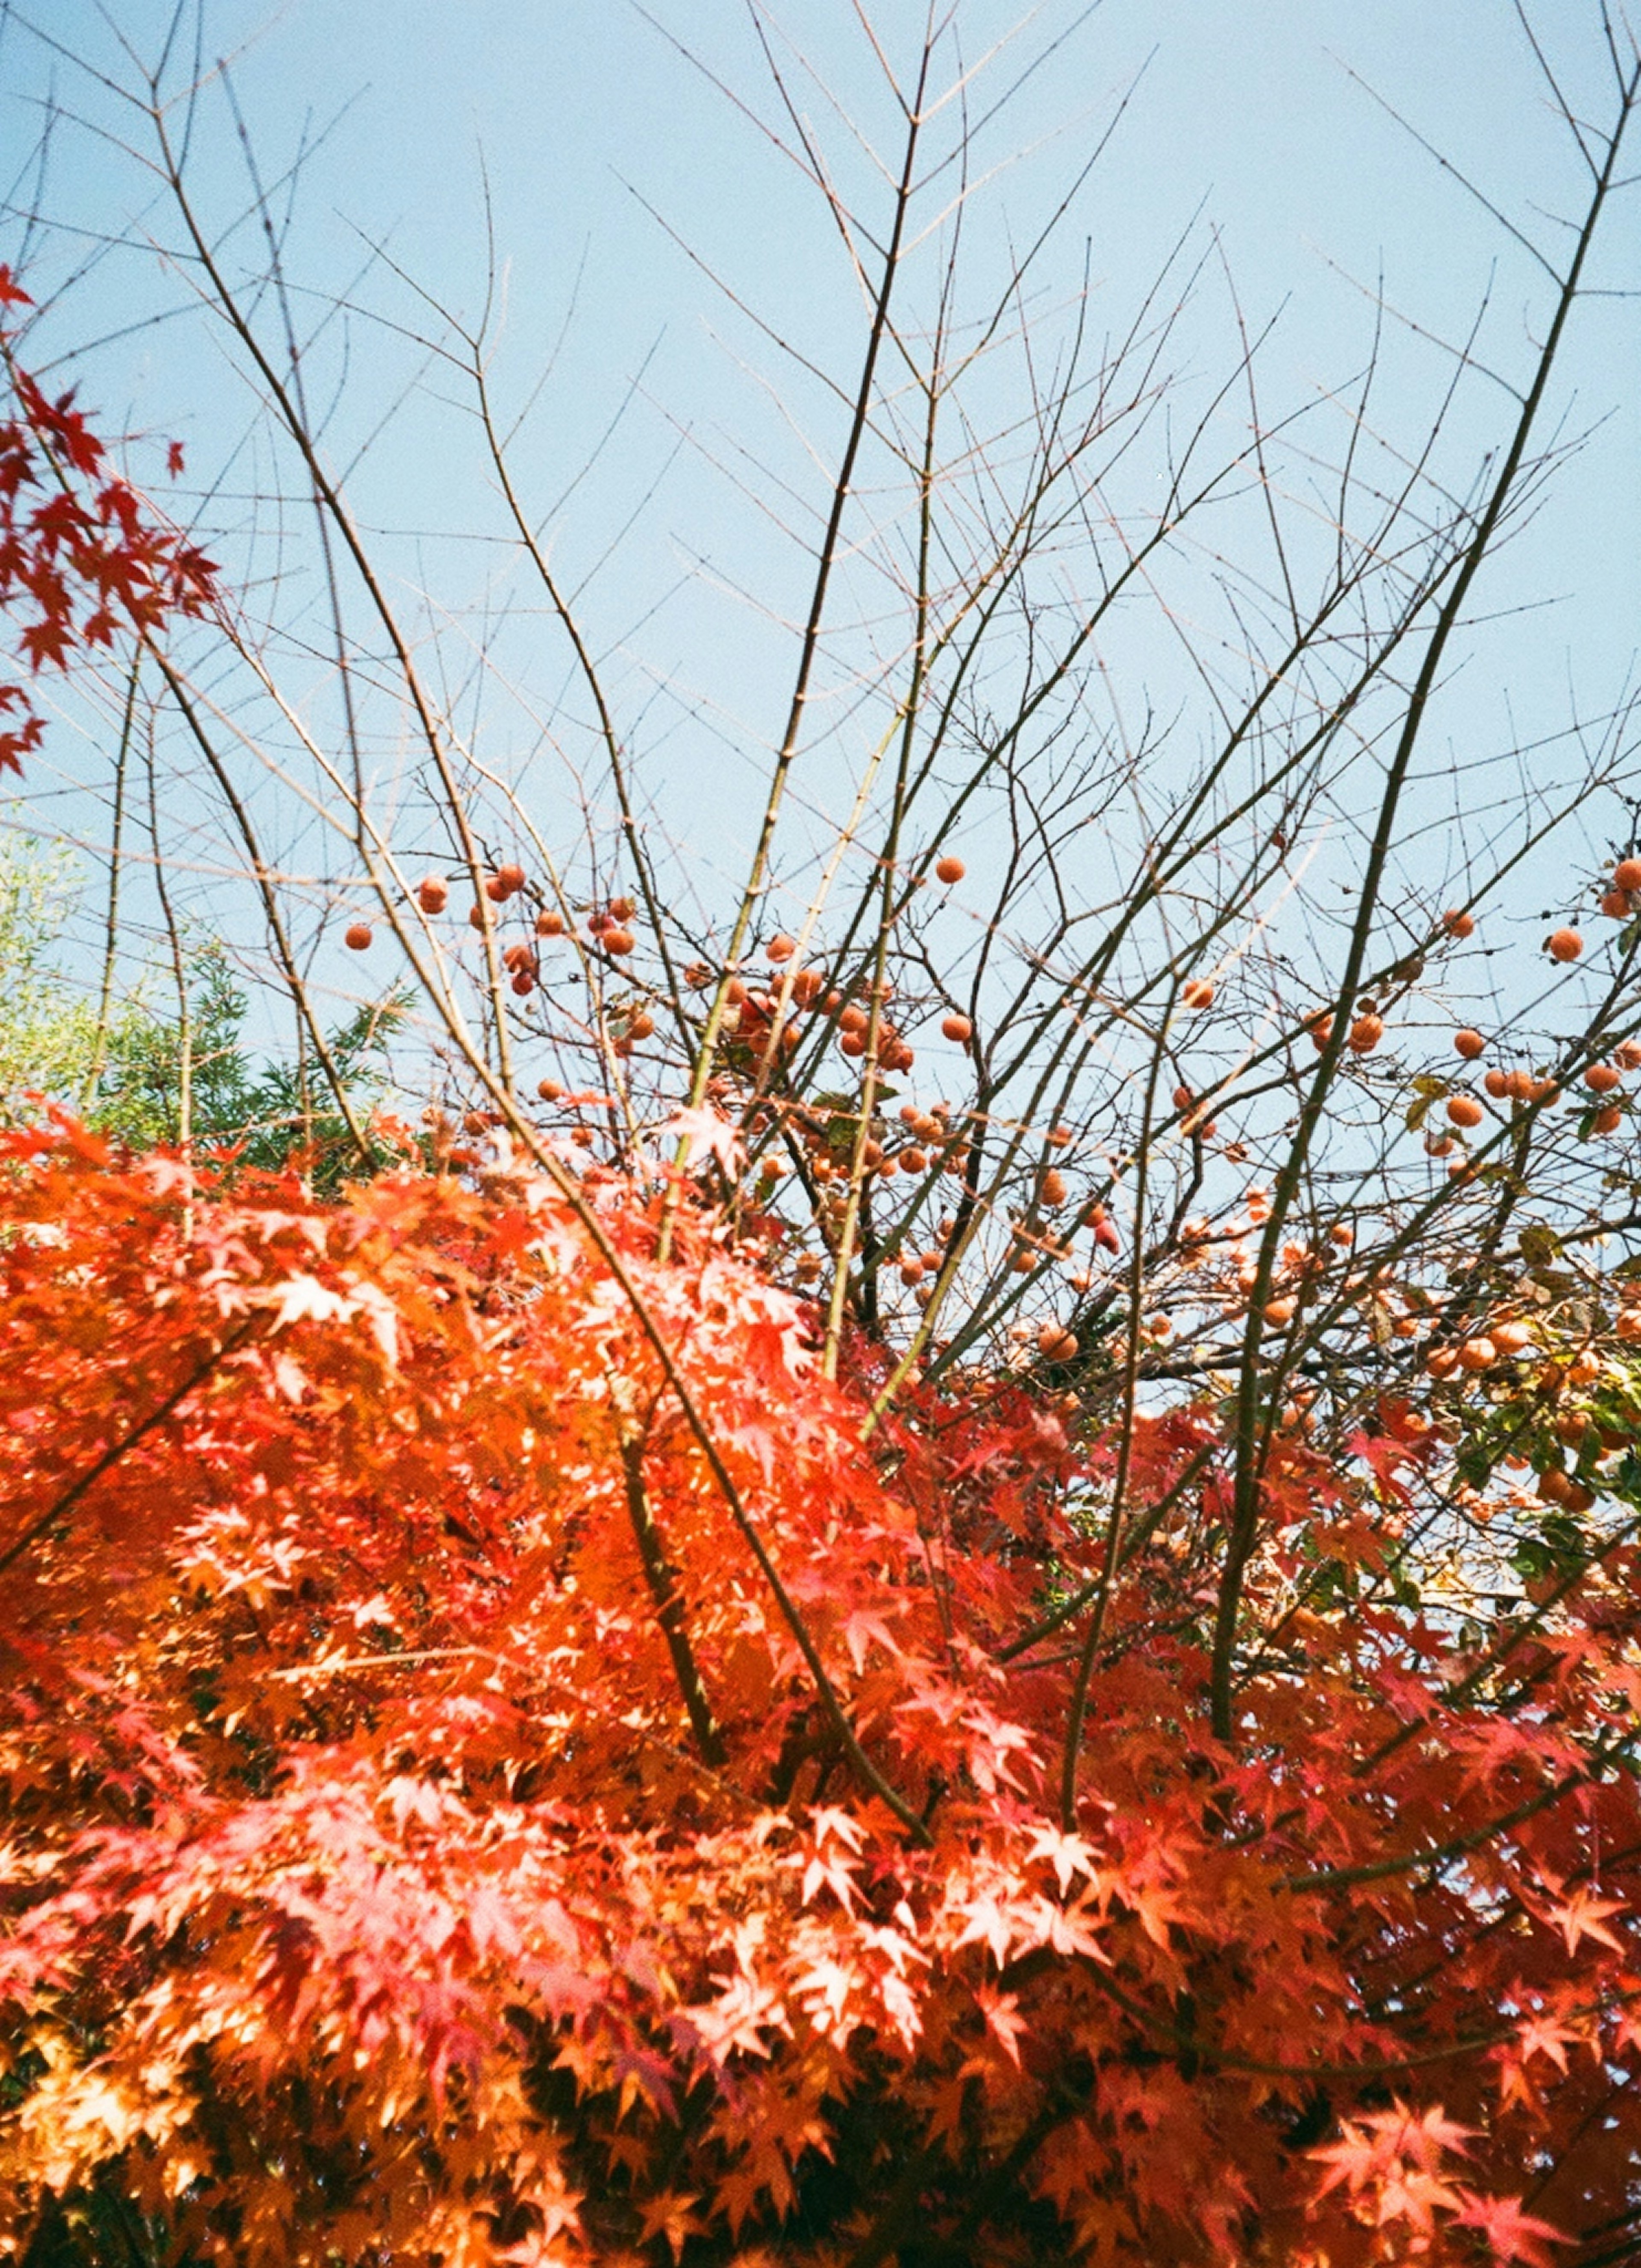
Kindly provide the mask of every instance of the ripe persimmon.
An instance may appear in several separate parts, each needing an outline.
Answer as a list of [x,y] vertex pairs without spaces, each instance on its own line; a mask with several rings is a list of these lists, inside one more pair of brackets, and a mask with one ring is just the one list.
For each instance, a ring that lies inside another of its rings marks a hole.
[[769,940],[765,949],[767,958],[771,963],[781,964],[792,959],[797,951],[796,941],[790,936],[783,932],[776,934]]
[[1203,978],[1195,977],[1187,981],[1182,987],[1180,997],[1182,1004],[1188,1010],[1202,1011],[1211,1005],[1215,996],[1215,989],[1212,983]]
[[566,923],[556,910],[548,909],[538,914],[534,925],[535,934],[543,937],[560,937],[566,933]]
[[1467,939],[1473,934],[1475,928],[1474,917],[1468,912],[1461,909],[1449,909],[1441,916],[1442,926],[1448,935],[1458,939]]
[[1484,1077],[1483,1085],[1488,1094],[1495,1100],[1504,1100],[1511,1094],[1510,1079],[1511,1075],[1501,1070],[1495,1068],[1488,1071]]
[[1561,963],[1571,963],[1582,954],[1583,941],[1579,932],[1570,927],[1562,927],[1551,933],[1545,942],[1545,949],[1552,959]]
[[966,873],[965,862],[954,856],[946,855],[936,861],[935,874],[943,884],[953,885],[964,879]]
[[1273,1328],[1284,1328],[1291,1322],[1297,1308],[1297,1302],[1291,1298],[1284,1297],[1272,1300],[1264,1306],[1262,1314],[1264,1322]]
[[1373,1051],[1383,1039],[1384,1027],[1382,1019],[1374,1012],[1358,1016],[1350,1026],[1348,1041],[1350,1050],[1357,1055],[1365,1055]]
[[1598,1111],[1592,1123],[1592,1131],[1603,1136],[1617,1131],[1623,1123],[1624,1112],[1615,1105],[1609,1105]]
[[1600,911],[1608,918],[1623,920],[1628,917],[1631,910],[1630,895],[1623,890],[1614,888],[1605,893],[1600,902]]
[[1446,1105],[1446,1115],[1450,1122],[1456,1126],[1466,1129],[1473,1129],[1483,1122],[1484,1112],[1482,1104],[1470,1095],[1458,1094],[1450,1098]]
[[1616,1067],[1611,1064],[1595,1063],[1587,1067],[1584,1074],[1584,1082],[1593,1093],[1608,1094],[1622,1086],[1622,1076]]
[[539,1082],[537,1091],[539,1097],[547,1102],[556,1102],[563,1099],[566,1091],[562,1083],[548,1077]]
[[1463,1027],[1454,1033],[1453,1043],[1455,1050],[1461,1057],[1468,1060],[1475,1060],[1484,1053],[1486,1042],[1481,1033],[1471,1027]]
[[953,1042],[965,1043],[972,1037],[973,1027],[971,1020],[963,1014],[954,1012],[946,1015],[942,1020],[940,1028],[944,1036]]
[[444,911],[448,901],[448,883],[441,877],[430,875],[424,878],[418,886],[416,895],[420,909],[425,915],[435,916]]
[[609,902],[607,911],[610,921],[617,924],[623,924],[630,921],[637,911],[636,902],[629,897],[622,896],[612,899]]
[[372,942],[372,930],[367,923],[357,922],[349,925],[344,933],[344,943],[351,951],[361,952],[367,950]]
[[1641,1042],[1635,1040],[1625,1040],[1612,1049],[1612,1061],[1623,1071],[1641,1070]]
[[631,954],[635,946],[636,940],[632,932],[627,929],[617,927],[605,931],[601,941],[606,950],[613,955],[624,955]]
[[1614,887],[1627,893],[1641,891],[1641,858],[1629,856],[1618,862],[1613,873]]
[[1491,1367],[1498,1359],[1498,1349],[1490,1336],[1479,1336],[1463,1342],[1457,1350],[1458,1366],[1468,1373],[1478,1373]]
[[1048,1359],[1062,1363],[1075,1359],[1078,1351],[1078,1344],[1075,1333],[1063,1324],[1049,1321],[1040,1327],[1037,1341],[1040,1351]]

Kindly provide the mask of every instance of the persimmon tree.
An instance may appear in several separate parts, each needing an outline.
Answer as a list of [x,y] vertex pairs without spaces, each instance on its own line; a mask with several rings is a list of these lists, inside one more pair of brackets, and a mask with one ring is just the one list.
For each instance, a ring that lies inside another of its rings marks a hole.
[[[108,939],[116,940],[127,761],[150,781],[150,891],[174,945],[161,809],[179,810],[253,909],[296,1030],[298,1122],[333,1110],[360,1178],[330,1202],[195,1138],[142,1160],[60,1116],[9,1143],[5,1495],[8,2159],[15,2244],[35,2258],[764,2261],[1623,2259],[1641,2223],[1633,2024],[1640,1271],[1628,1081],[1641,1064],[1641,895],[1630,697],[1571,725],[1548,777],[1510,791],[1520,749],[1455,774],[1439,726],[1494,571],[1565,452],[1561,362],[1601,257],[1641,74],[1630,33],[1594,14],[1599,121],[1522,18],[1578,186],[1552,245],[1466,183],[1532,256],[1542,296],[1528,349],[1461,336],[1424,435],[1380,430],[1375,358],[1348,397],[1273,416],[1249,332],[1206,393],[1170,368],[1191,305],[1188,251],[1125,325],[1095,327],[1086,291],[1048,355],[1027,257],[975,272],[963,230],[990,126],[946,18],[881,62],[892,131],[861,181],[813,138],[781,48],[766,42],[769,110],[733,99],[812,185],[862,288],[857,359],[820,377],[843,438],[800,545],[791,670],[740,875],[717,901],[654,815],[643,747],[522,480],[489,324],[419,301],[420,345],[464,392],[488,496],[578,689],[551,722],[578,785],[570,827],[545,824],[541,777],[479,745],[451,644],[404,611],[314,419],[325,349],[298,329],[285,246],[249,155],[261,266],[247,285],[195,185],[194,122],[231,73],[175,80],[179,42],[114,90],[173,218],[163,252],[232,342],[286,505],[314,528],[322,630],[231,525],[181,531],[125,482],[84,503],[108,450],[26,374],[45,317],[12,305],[18,671],[60,666],[114,752]],[[419,1120],[366,1123],[315,997],[348,966],[409,990],[434,1098]],[[1191,631],[1196,707],[1151,703],[1126,622],[1142,601]],[[514,718],[534,713],[504,639],[476,665]],[[71,578],[45,583],[63,497],[78,497]]]

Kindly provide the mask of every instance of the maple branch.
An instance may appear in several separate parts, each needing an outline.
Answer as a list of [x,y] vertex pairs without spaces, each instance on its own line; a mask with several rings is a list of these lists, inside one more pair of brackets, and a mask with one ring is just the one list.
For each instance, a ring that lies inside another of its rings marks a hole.
[[101,1477],[178,1409],[180,1403],[210,1376],[218,1365],[247,1340],[255,1327],[254,1319],[248,1320],[211,1351],[148,1416],[114,1443],[0,1555],[0,1576],[5,1573],[43,1535],[67,1516]]
[[691,1646],[679,1575],[668,1557],[645,1488],[644,1477],[644,1437],[636,1432],[622,1439],[620,1450],[629,1520],[648,1586],[700,1755],[708,1765],[720,1769],[727,1758],[725,1745]]
[[[995,1658],[1003,1664],[1013,1660],[1078,1616],[1100,1595],[1107,1582],[1104,1561],[1100,1572],[1052,1610],[997,1651]],[[1214,1453],[1212,1443],[1197,1449],[1177,1480],[1148,1510],[1142,1521],[1122,1539],[1118,1565],[1126,1565],[1166,1515],[1202,1475]]]
[[1520,1822],[1549,1808],[1576,1790],[1591,1783],[1607,1764],[1633,1750],[1636,1734],[1593,1746],[1582,1766],[1566,1773],[1547,1788],[1478,1828],[1417,1852],[1352,1867],[1319,1869],[1283,1878],[1279,1887],[1289,1891],[1343,1887],[1439,1866],[1483,1846]]
[[927,1822],[873,1764],[852,1727],[807,1625],[781,1578],[746,1507],[713,1434],[681,1371],[673,1348],[606,1228],[569,1170],[520,1116],[510,1093],[492,1085],[492,1092],[515,1132],[563,1196],[613,1276],[658,1358],[732,1519],[749,1548],[803,1656],[826,1712],[857,1777],[880,1799],[915,1843],[926,1846],[931,1840]]
[[1451,1682],[1434,1696],[1428,1713],[1406,1719],[1394,1734],[1387,1735],[1379,1747],[1353,1768],[1353,1776],[1362,1778],[1374,1771],[1435,1720],[1439,1711],[1452,1708],[1478,1689],[1489,1672],[1524,1646],[1534,1632],[1544,1624],[1556,1608],[1584,1583],[1593,1572],[1641,1533],[1641,1513],[1605,1541],[1601,1550],[1581,1559],[1533,1604],[1531,1612],[1478,1658],[1462,1677]]
[[[1486,2051],[1520,2036],[1520,2019],[1394,2057],[1378,2057],[1350,2063],[1288,2064],[1248,2057],[1205,2039],[1194,2024],[1187,2034],[1177,2021],[1169,2021],[1120,1985],[1107,1970],[1085,1952],[1064,1956],[1042,1947],[1001,1970],[999,1981],[1007,1985],[1044,1974],[1068,1961],[1146,2035],[1161,2054],[1176,2060],[1183,2051],[1203,2067],[1300,2084],[1320,2080],[1367,2083]],[[1641,2000],[1641,1985],[1632,1989],[1605,1994],[1579,2013],[1589,2014]]]

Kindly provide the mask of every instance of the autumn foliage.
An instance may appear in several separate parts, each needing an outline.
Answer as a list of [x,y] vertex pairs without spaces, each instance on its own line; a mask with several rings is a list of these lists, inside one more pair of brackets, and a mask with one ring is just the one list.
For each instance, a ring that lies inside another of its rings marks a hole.
[[[110,466],[107,449],[69,392],[54,397],[16,359],[3,319],[32,303],[7,266],[0,262],[0,348],[11,413],[0,419],[0,609],[30,678],[48,665],[64,669],[79,652],[112,646],[117,632],[151,634],[173,615],[199,615],[214,598],[214,565]],[[44,724],[26,683],[0,680],[0,774],[22,772],[22,756],[40,746]],[[173,443],[168,458],[173,474],[181,469],[181,450]]]
[[[620,825],[554,847],[436,691],[444,650],[408,633],[309,422],[293,335],[271,349],[261,303],[288,305],[274,227],[276,290],[229,277],[191,201],[158,75],[148,107],[186,268],[254,372],[320,531],[341,691],[333,748],[323,704],[281,691],[280,639],[224,601],[216,568],[0,328],[0,773],[40,747],[41,673],[78,672],[93,760],[115,751],[92,1116],[130,892],[120,897],[129,765],[148,770],[147,881],[178,991],[177,1140],[134,1156],[42,1094],[0,1136],[0,2253],[31,2268],[1612,2268],[1641,2230],[1641,865],[1617,741],[1567,790],[1614,837],[1557,865],[1526,908],[1499,849],[1460,887],[1409,855],[1439,833],[1414,762],[1474,581],[1558,448],[1534,438],[1641,76],[1601,18],[1615,78],[1534,374],[1469,500],[1411,487],[1384,519],[1353,427],[1319,597],[1171,809],[1165,743],[1083,755],[1059,775],[1103,613],[1200,502],[1250,477],[1242,440],[1056,628],[1023,572],[1098,413],[944,589],[935,415],[947,392],[944,329],[929,342],[923,457],[894,438],[916,327],[891,312],[921,136],[960,105],[908,107],[854,401],[784,738],[729,901],[687,922],[584,630],[511,481],[483,340],[467,339],[489,478],[567,642]],[[907,682],[806,906],[776,844],[828,658],[833,572],[884,435],[916,482]],[[174,733],[230,819],[298,1064],[276,1126],[211,1128],[158,762]],[[325,950],[351,977],[392,964],[362,1016],[421,1016],[415,1127],[356,1106],[314,1000]],[[335,830],[342,864],[283,871],[260,830],[286,790]],[[967,719],[1018,578],[1022,688],[1010,718]],[[1285,905],[1345,819],[1340,909]],[[375,815],[376,755],[403,741],[392,821]],[[1075,355],[1044,423],[1056,435],[1088,384]]]
[[[386,1175],[322,1208],[289,1183],[216,1189],[165,1160],[119,1164],[70,1124],[11,1141],[4,1179],[6,2209],[12,2242],[46,2260],[126,2217],[180,2258],[229,2262],[1199,2259],[1549,2259],[1552,2230],[1623,2218],[1637,2144],[1631,1908],[1641,1816],[1627,1745],[1640,1696],[1632,1546],[1542,1592],[1544,1617],[1461,1648],[1383,1586],[1387,1536],[1430,1457],[1424,1422],[1391,1408],[1352,1476],[1325,1470],[1297,1433],[1272,1469],[1247,1610],[1269,1627],[1269,1667],[1242,1686],[1233,1748],[1208,1730],[1206,1598],[1179,1578],[1220,1518],[1221,1427],[1196,1405],[1137,1425],[1130,1479],[1146,1516],[1106,1566],[1112,1445],[1042,1395],[989,1379],[907,1406],[862,1449],[863,1388],[817,1376],[814,1314],[695,1210],[677,1215],[669,1262],[655,1249],[668,1182],[591,1175],[575,1201],[536,1172]],[[1093,1589],[1106,1642],[1079,1713],[1076,1623]],[[1327,1563],[1333,1602],[1274,1613],[1296,1566]],[[1080,1712],[1071,1815],[1062,1815],[1068,1726]],[[708,1412],[713,1467],[684,1411]]]

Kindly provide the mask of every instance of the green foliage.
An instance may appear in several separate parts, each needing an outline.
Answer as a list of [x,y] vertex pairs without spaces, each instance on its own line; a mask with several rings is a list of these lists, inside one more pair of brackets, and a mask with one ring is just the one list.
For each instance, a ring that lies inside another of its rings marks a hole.
[[33,1090],[67,1101],[80,1101],[97,1054],[96,1004],[68,984],[55,956],[60,933],[77,889],[78,878],[71,855],[21,836],[0,849],[0,1118],[17,1124],[38,1114],[23,1099]]
[[[79,876],[71,855],[21,836],[0,851],[0,1123],[20,1124],[39,1117],[38,1095],[72,1108],[98,1130],[136,1152],[175,1144],[181,1138],[185,1074],[191,1139],[201,1148],[236,1148],[247,1166],[278,1170],[298,1152],[310,1154],[316,1182],[332,1189],[362,1163],[319,1064],[256,1059],[245,1040],[249,1003],[219,939],[192,941],[185,946],[186,1020],[180,1003],[168,1015],[153,1004],[166,982],[151,971],[99,1021],[97,1000],[67,975],[62,962],[62,935],[78,892]],[[327,1035],[327,1045],[357,1118],[367,1123],[386,1087],[386,1044],[406,1012],[407,998],[398,991],[364,1007]],[[372,1169],[386,1161],[372,1144]]]

